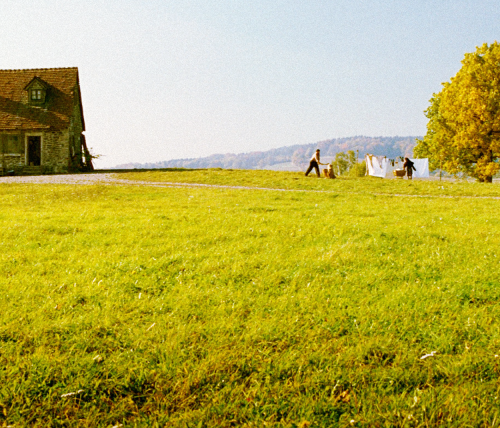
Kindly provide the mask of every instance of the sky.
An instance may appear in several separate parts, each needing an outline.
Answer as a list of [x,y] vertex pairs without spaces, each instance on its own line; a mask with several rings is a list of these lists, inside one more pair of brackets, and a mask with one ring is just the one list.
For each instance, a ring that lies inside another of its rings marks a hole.
[[93,153],[101,157],[94,162],[98,169],[133,162],[154,162],[173,159],[202,157],[217,153],[243,153],[352,136],[416,136],[425,134],[427,120],[424,114],[432,95],[459,70],[465,53],[474,51],[476,46],[500,40],[500,8],[497,0],[245,0],[12,0],[0,0],[0,69],[78,67],[86,127],[86,140]]

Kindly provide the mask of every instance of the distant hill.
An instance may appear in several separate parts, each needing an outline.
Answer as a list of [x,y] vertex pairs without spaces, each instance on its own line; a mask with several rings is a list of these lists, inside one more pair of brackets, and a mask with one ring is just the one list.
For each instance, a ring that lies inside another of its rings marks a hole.
[[422,138],[413,136],[401,137],[373,137],[357,136],[355,137],[333,139],[311,144],[288,146],[264,151],[236,154],[217,154],[202,158],[180,159],[141,164],[137,163],[124,164],[115,166],[114,169],[133,169],[178,168],[210,168],[239,169],[260,169],[294,171],[302,170],[307,167],[310,157],[318,147],[321,151],[321,157],[323,161],[330,162],[337,152],[346,152],[350,150],[359,151],[359,157],[363,158],[366,154],[381,155],[393,160],[399,156],[412,156],[416,138]]

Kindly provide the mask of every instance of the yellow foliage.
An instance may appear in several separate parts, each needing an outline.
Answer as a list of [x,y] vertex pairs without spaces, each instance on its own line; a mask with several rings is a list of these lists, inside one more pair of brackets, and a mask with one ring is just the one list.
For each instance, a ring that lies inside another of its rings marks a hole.
[[462,172],[475,177],[480,181],[491,182],[492,176],[500,170],[498,160],[500,153],[500,44],[496,42],[490,45],[485,44],[472,53],[465,54],[461,69],[450,81],[443,83],[443,89],[429,100],[431,104],[425,114],[429,118],[428,131],[424,139],[419,141],[415,149],[415,156],[420,157],[430,157],[431,168],[441,168],[452,173]]

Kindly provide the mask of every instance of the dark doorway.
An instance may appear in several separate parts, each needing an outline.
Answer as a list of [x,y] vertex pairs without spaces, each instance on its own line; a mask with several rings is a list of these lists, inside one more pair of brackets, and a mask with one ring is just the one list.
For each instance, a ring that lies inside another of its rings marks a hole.
[[41,166],[41,136],[28,136],[28,160],[27,165],[32,166]]

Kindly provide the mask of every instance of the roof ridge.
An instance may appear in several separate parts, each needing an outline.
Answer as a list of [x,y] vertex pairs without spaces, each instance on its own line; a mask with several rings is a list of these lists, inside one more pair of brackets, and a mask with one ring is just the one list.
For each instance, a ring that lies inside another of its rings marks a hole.
[[78,67],[54,67],[50,68],[40,68],[20,69],[0,69],[0,71],[5,72],[9,72],[28,71],[42,71],[59,70],[78,69]]

